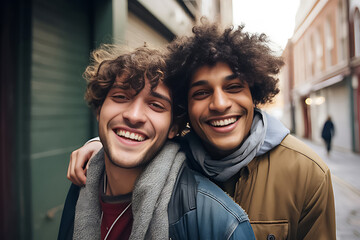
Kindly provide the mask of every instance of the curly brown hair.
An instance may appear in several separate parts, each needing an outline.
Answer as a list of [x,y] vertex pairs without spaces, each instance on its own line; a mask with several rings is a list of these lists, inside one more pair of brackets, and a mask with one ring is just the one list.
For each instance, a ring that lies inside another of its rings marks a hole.
[[167,60],[168,74],[165,80],[170,88],[176,90],[173,99],[174,103],[181,106],[187,111],[187,96],[189,84],[192,76],[198,68],[206,65],[213,66],[219,62],[223,62],[229,65],[229,66],[235,74],[248,83],[252,96],[255,105],[270,102],[279,91],[277,84],[279,79],[276,76],[279,72],[282,65],[284,64],[282,59],[273,52],[268,45],[269,41],[265,34],[251,34],[244,31],[244,26],[242,25],[237,28],[231,27],[221,30],[217,24],[212,24],[204,21],[201,25],[193,27],[193,35],[178,38],[168,45],[169,54]]
[[149,81],[152,90],[161,82],[163,82],[166,68],[164,54],[161,50],[150,49],[146,47],[141,47],[131,51],[122,46],[106,44],[102,46],[91,53],[91,64],[86,69],[83,76],[87,82],[87,86],[85,95],[85,99],[89,105],[96,111],[103,103],[109,91],[113,85],[117,77],[126,76],[126,83],[131,88],[135,90],[137,95],[145,86],[145,80]]

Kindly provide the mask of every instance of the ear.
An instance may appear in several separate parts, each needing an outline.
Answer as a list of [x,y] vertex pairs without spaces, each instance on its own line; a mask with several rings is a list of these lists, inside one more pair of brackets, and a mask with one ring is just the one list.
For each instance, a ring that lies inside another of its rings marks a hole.
[[173,124],[169,131],[168,135],[168,139],[172,139],[173,138],[177,135],[178,131],[178,126],[177,124]]

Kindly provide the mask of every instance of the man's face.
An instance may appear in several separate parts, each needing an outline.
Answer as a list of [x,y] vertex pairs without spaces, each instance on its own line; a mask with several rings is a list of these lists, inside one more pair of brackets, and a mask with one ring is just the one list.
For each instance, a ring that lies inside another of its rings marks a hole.
[[202,140],[205,147],[213,157],[223,157],[235,151],[249,134],[254,114],[254,105],[249,87],[246,82],[235,76],[233,72],[227,64],[219,62],[215,66],[211,67],[206,65],[201,67],[194,73],[190,82],[188,97],[188,108],[191,127],[198,135]]
[[174,137],[175,133],[170,131],[171,121],[171,102],[169,89],[161,82],[155,89],[151,90],[150,85],[147,80],[144,88],[137,94],[132,88],[124,88],[124,76],[117,78],[113,86],[109,92],[98,114],[99,135],[107,157],[113,165],[123,168],[133,168],[140,167],[151,160],[167,139]]

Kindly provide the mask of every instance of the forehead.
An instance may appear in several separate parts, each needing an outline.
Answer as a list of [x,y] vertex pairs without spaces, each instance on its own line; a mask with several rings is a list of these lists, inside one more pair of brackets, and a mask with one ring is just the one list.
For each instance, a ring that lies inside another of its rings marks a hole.
[[192,74],[191,82],[199,80],[205,80],[210,81],[213,79],[219,79],[219,78],[223,79],[228,77],[234,75],[234,72],[233,72],[228,64],[221,62],[219,62],[212,66],[208,65],[206,65],[200,66],[200,67],[196,69],[193,75]]
[[137,95],[138,94],[145,94],[149,95],[154,96],[154,92],[155,93],[158,93],[170,99],[171,94],[170,93],[170,89],[162,82],[164,81],[158,81],[156,86],[152,88],[151,85],[150,81],[145,77],[144,78],[144,87],[140,89],[137,91],[133,88],[131,86],[130,82],[133,81],[143,81],[139,79],[129,79],[127,75],[123,74],[124,75],[118,76],[116,78],[114,84],[113,83],[112,89],[122,89],[127,91],[132,92]]

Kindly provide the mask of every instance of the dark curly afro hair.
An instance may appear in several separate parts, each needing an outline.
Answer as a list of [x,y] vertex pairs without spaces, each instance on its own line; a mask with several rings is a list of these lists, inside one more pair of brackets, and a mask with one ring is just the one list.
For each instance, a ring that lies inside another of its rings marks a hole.
[[226,63],[239,78],[247,82],[251,92],[253,101],[255,105],[271,102],[274,97],[279,91],[277,84],[279,79],[275,76],[279,73],[281,67],[284,63],[281,57],[276,56],[269,46],[269,40],[265,34],[252,34],[245,32],[243,24],[237,28],[231,27],[221,30],[217,24],[211,24],[205,21],[201,25],[193,27],[192,36],[180,37],[176,39],[168,45],[169,54],[167,61],[167,76],[165,80],[167,85],[171,88],[174,93],[173,98],[174,104],[177,105],[187,112],[187,99],[188,87],[191,79],[196,70],[204,65],[213,66],[220,61]]

